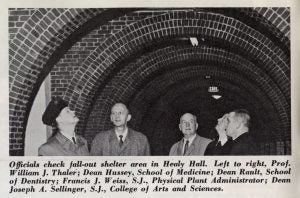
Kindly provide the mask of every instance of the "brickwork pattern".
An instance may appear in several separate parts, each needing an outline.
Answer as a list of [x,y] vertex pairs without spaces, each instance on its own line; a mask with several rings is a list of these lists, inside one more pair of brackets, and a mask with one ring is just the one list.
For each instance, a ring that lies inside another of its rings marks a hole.
[[[16,15],[10,20],[15,20],[13,23],[17,24],[16,20],[23,20],[24,16],[21,15],[24,11],[26,18],[30,13],[30,16],[26,22],[19,23],[18,25],[22,27],[17,30],[10,29],[14,34],[10,36],[9,65],[9,87],[10,95],[9,99],[10,107],[10,150],[16,152],[12,154],[18,155],[23,153],[25,132],[27,118],[35,95],[37,91],[33,92],[36,84],[41,84],[38,79],[48,60],[54,52],[70,34],[76,30],[80,25],[84,23],[92,17],[101,12],[103,10],[83,9],[30,9],[27,13],[24,9],[18,18]],[[11,13],[17,15],[17,13],[12,10]]]
[[[52,96],[63,96],[67,89],[70,83],[73,76],[77,71],[80,67],[86,58],[103,42],[109,37],[115,34],[122,29],[128,25],[142,19],[148,15],[142,15],[139,13],[130,13],[125,16],[120,17],[107,22],[107,24],[101,26],[80,39],[80,40],[73,45],[53,68],[50,73],[51,77],[51,92]],[[158,13],[149,12],[149,16]]]
[[[170,70],[176,68],[176,65],[185,65],[185,61],[203,62],[207,63],[218,64],[219,71],[240,70],[240,76],[242,73],[248,78],[252,79],[256,84],[260,84],[261,89],[268,94],[268,97],[273,99],[274,104],[283,118],[289,113],[284,110],[289,107],[283,95],[280,96],[280,92],[275,83],[262,71],[250,62],[240,57],[220,49],[208,47],[203,47],[170,47],[163,50],[159,50],[145,57],[140,59],[135,63],[121,70],[111,81],[98,97],[96,101],[88,123],[89,127],[86,130],[86,136],[96,133],[92,128],[100,130],[105,130],[111,126],[108,115],[111,107],[113,103],[120,101],[127,103],[133,100],[134,95],[137,95],[137,90],[141,88],[144,80],[148,77],[155,76],[155,73],[161,70]],[[165,91],[168,90],[168,84],[159,82],[155,88],[148,95],[143,97],[131,106],[137,109],[142,109],[145,104],[141,101],[145,98],[149,98],[146,103],[155,99],[150,94],[156,95],[161,90]],[[288,126],[289,120],[285,118],[284,123]],[[102,121],[97,123],[97,117],[101,117]],[[231,76],[232,79],[238,78],[238,76]],[[169,81],[173,81],[176,82],[176,80],[172,80],[171,75]],[[207,66],[207,70],[211,69]],[[255,92],[256,88],[252,90]],[[142,113],[136,115],[143,115]],[[87,114],[82,117],[88,116]]]
[[[70,98],[71,104],[76,104],[76,109],[84,115],[85,113],[83,109],[91,104],[91,99],[95,93],[95,90],[97,90],[97,84],[101,84],[105,79],[105,75],[109,73],[115,66],[112,61],[122,58],[126,50],[126,55],[130,55],[130,51],[124,47],[117,47],[117,44],[126,42],[122,36],[121,42],[117,40],[117,33],[112,40],[107,39],[105,44],[97,49],[94,54],[87,58],[83,64],[83,66],[88,63],[89,64],[85,66],[91,68],[88,70],[84,70],[88,73],[83,74],[81,69],[75,76],[76,82],[71,83],[69,90],[66,93],[66,98],[72,97]],[[265,61],[261,64],[266,66],[269,71],[278,77],[273,77],[282,79],[281,82],[282,84],[280,89],[286,92],[290,91],[286,88],[290,86],[289,85],[288,77],[284,74],[276,72],[274,68],[278,68],[277,70],[285,73],[289,73],[289,67],[287,64],[288,60],[286,57],[284,66],[281,67],[277,66],[274,66],[275,62],[273,60],[275,59],[265,57],[263,52],[255,51],[252,49],[249,51],[257,55],[260,61]],[[110,43],[106,45],[111,47],[105,49],[112,50],[117,50],[115,51],[105,52],[104,49],[105,48],[101,49],[106,43]],[[128,27],[121,31],[126,33],[127,29],[132,27],[133,29],[135,25],[138,27],[139,26],[135,24]],[[101,58],[103,59],[104,55],[108,57],[106,61],[102,61]],[[132,50],[138,49],[138,45],[130,48]],[[274,47],[272,43],[265,38],[268,44]],[[283,53],[278,48],[280,56],[284,57]],[[258,49],[262,49],[265,53],[265,49],[261,46],[258,46]],[[142,35],[139,37],[143,37],[143,31],[137,31]],[[93,79],[82,78],[82,76],[87,76]],[[131,45],[137,44],[131,39]],[[104,63],[103,65],[97,66],[98,62]],[[139,38],[139,41],[146,43],[146,41],[143,41],[142,38]],[[96,80],[101,74],[101,80]],[[254,34],[255,39],[258,35],[258,33]],[[97,51],[102,53],[95,55]],[[85,82],[89,82],[89,85],[85,85]],[[264,64],[266,63],[266,59],[270,59],[267,62],[268,64]],[[246,27],[247,32],[252,32],[247,29]],[[112,42],[115,41],[115,44],[108,42]],[[108,56],[108,54],[112,54],[112,56]],[[115,56],[119,56],[119,58],[115,58]],[[96,60],[92,60],[91,58],[92,57]],[[89,71],[94,71],[93,74]],[[96,57],[100,55],[99,59]],[[147,20],[151,20],[148,17]],[[163,32],[167,34],[169,32]],[[211,34],[215,34],[213,31]],[[118,35],[122,35],[120,32]],[[280,57],[276,63],[278,63]],[[157,27],[161,25],[156,25]],[[163,34],[161,32],[161,37]],[[125,44],[122,46],[126,46]],[[130,46],[130,44],[127,45]],[[155,38],[155,33],[154,36]],[[152,41],[147,41],[150,42]],[[237,41],[240,42],[242,41]],[[139,44],[142,45],[144,44]]]
[[[214,81],[214,85],[218,86],[222,90],[226,89],[225,93],[231,93],[225,95],[227,101],[231,101],[232,104],[226,103],[226,107],[221,101],[217,102],[212,100],[208,100],[207,91],[207,87],[212,84],[204,77],[210,74],[212,78],[217,77],[225,77],[217,67],[209,66],[210,70],[201,65],[202,70],[196,68],[192,66],[189,68],[182,68],[169,73],[150,82],[151,85],[146,89],[143,89],[142,94],[136,97],[140,101],[133,101],[130,106],[131,114],[138,116],[137,120],[131,120],[139,123],[142,118],[144,124],[139,129],[147,134],[153,148],[153,153],[164,155],[163,150],[168,150],[171,145],[181,137],[177,125],[170,126],[165,122],[170,122],[172,116],[176,114],[177,120],[172,123],[177,123],[181,113],[192,111],[187,109],[193,109],[192,113],[194,113],[200,118],[199,123],[199,133],[207,137],[211,129],[215,126],[217,117],[221,116],[220,112],[224,113],[230,111],[235,108],[245,108],[250,110],[252,116],[257,113],[265,112],[265,114],[256,116],[263,120],[255,120],[255,123],[260,123],[254,127],[251,127],[255,130],[253,135],[263,142],[268,141],[268,138],[279,141],[284,139],[281,135],[281,122],[278,117],[273,117],[274,113],[274,107],[264,94],[263,92],[258,92],[259,88],[252,85],[243,80],[243,90],[241,90],[241,86],[225,83],[229,81],[234,81],[230,77],[225,75],[228,79]],[[271,130],[276,135],[270,138],[270,133],[266,136]],[[175,111],[180,107],[185,109],[179,112]],[[268,151],[262,151],[262,154],[268,154]],[[236,79],[236,83],[240,83],[240,79]],[[151,104],[152,101],[158,101],[154,104]],[[162,86],[166,88],[163,89],[159,88]],[[135,127],[139,124],[133,124]],[[217,112],[213,111],[217,108]]]
[[[241,52],[257,65],[264,68],[264,70],[278,86],[279,94],[283,93],[285,101],[289,101],[290,79],[289,57],[272,41],[259,32],[259,29],[254,29],[231,17],[227,17],[221,14],[189,11],[185,12],[168,10],[152,11],[137,11],[114,20],[85,36],[66,53],[54,67],[50,61],[61,49],[62,44],[85,24],[96,17],[101,18],[101,14],[106,9],[32,9],[9,9],[9,61],[10,121],[10,150],[12,155],[22,155],[24,147],[25,128],[33,100],[44,77],[51,71],[51,95],[63,95],[81,115],[89,115],[89,110],[93,105],[93,100],[98,94],[97,90],[101,86],[105,86],[108,77],[114,69],[121,70],[123,66],[119,64],[123,59],[131,56],[149,44],[172,37],[183,37],[195,35],[200,35],[206,39],[210,39],[223,44],[230,50],[238,49],[234,52]],[[249,17],[256,18],[258,22],[270,29],[278,37],[279,41],[287,43],[289,39],[289,9],[271,8],[256,8],[252,10],[242,9]],[[281,115],[287,120],[291,119],[289,113],[285,112]],[[124,90],[129,88],[123,86]],[[103,61],[100,65],[98,61]]]
[[13,39],[18,32],[18,31],[29,18],[34,14],[35,10],[36,9],[30,8],[32,9],[26,8],[12,8],[10,9],[9,10],[9,17],[8,21],[9,21],[8,25],[9,29],[9,37],[10,41]]
[[[219,83],[214,81],[214,85],[218,86],[222,90],[226,89],[225,93],[231,93],[223,95],[227,101],[232,101],[226,103],[226,107],[221,101],[207,101],[207,87],[211,85],[204,77],[209,74],[212,78],[220,72],[219,68],[214,69],[210,67],[212,69],[201,72],[197,69],[185,68],[167,74],[166,76],[171,75],[176,78],[167,77],[157,81],[154,80],[148,91],[144,90],[142,96],[137,96],[138,99],[142,98],[145,99],[143,104],[138,101],[133,101],[131,108],[134,115],[146,115],[143,118],[143,125],[141,130],[147,131],[153,139],[153,148],[160,152],[156,147],[166,144],[168,138],[173,138],[169,146],[171,146],[173,142],[177,141],[175,132],[179,133],[176,125],[169,129],[164,122],[159,125],[160,119],[167,120],[170,115],[177,115],[177,119],[186,111],[191,111],[201,118],[199,121],[199,133],[207,137],[210,130],[215,126],[217,117],[221,116],[220,112],[228,112],[235,108],[245,108],[250,110],[252,117],[260,119],[253,122],[258,124],[252,127],[252,135],[258,140],[260,140],[259,144],[265,144],[265,142],[274,141],[283,142],[286,138],[284,133],[282,133],[282,122],[278,116],[278,112],[274,112],[274,106],[268,98],[258,87],[254,87],[248,82],[243,81],[243,86],[225,83],[233,80],[227,79],[221,80],[223,76],[230,77],[221,74],[218,79]],[[165,84],[178,84],[164,87],[172,87],[160,90],[160,86]],[[140,111],[146,110],[144,113],[136,113],[134,108],[138,102],[140,106],[135,110]],[[186,107],[184,111],[176,112],[177,107]],[[269,150],[261,150],[261,154],[270,154]],[[157,104],[149,105],[148,101],[158,101]],[[159,100],[151,100],[151,97],[159,97]],[[241,79],[236,79],[235,83],[239,83]],[[283,151],[279,149],[275,152],[281,153]],[[159,133],[166,134],[161,138]],[[194,75],[198,81],[193,79]],[[180,77],[184,80],[179,81]],[[213,111],[218,108],[217,112]],[[242,86],[244,90],[240,90]],[[214,70],[218,71],[215,74]]]
[[[252,10],[250,9],[241,9],[244,11],[253,18],[255,18],[265,25],[266,26],[272,31],[277,34],[276,36],[289,47],[290,45],[290,9],[288,8],[282,8],[278,7],[268,8],[257,7]],[[256,13],[254,12],[252,11],[256,11]]]
[[[236,74],[231,72],[229,76],[222,76],[225,72],[214,66],[201,66],[200,69],[195,66],[191,66],[183,69],[178,69],[169,72],[165,75],[156,78],[147,85],[146,88],[136,95],[134,100],[130,103],[131,111],[137,115],[145,115],[153,106],[152,101],[157,101],[158,104],[162,104],[168,106],[175,101],[177,101],[173,107],[178,107],[187,101],[185,100],[181,100],[176,97],[183,97],[194,99],[194,91],[201,90],[201,94],[207,98],[207,88],[213,84],[221,89],[223,93],[232,93],[224,95],[227,98],[232,98],[233,103],[238,103],[232,106],[238,106],[242,102],[248,103],[247,107],[251,107],[251,110],[261,113],[263,112],[262,118],[267,117],[270,115],[274,115],[274,113],[264,113],[274,111],[274,106],[262,90],[258,87],[253,87],[250,82],[247,82],[241,86],[240,84],[234,84],[230,81],[239,82],[238,79],[234,80],[229,78],[231,76],[235,76]],[[213,78],[219,77],[216,80],[211,80],[204,77],[209,75]],[[231,110],[231,105],[224,108],[226,108],[225,112]],[[141,123],[141,118],[136,120],[139,126]],[[269,110],[260,111],[259,109],[263,109],[265,108]],[[164,106],[159,106],[160,110]],[[212,108],[209,112],[214,111]],[[193,100],[191,104],[193,104]],[[219,112],[223,110],[218,111]]]

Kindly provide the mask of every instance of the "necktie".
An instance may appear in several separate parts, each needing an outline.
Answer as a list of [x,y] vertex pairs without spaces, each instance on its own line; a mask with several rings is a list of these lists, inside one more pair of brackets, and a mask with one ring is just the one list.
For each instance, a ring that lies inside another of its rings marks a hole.
[[72,137],[72,140],[74,144],[76,144],[76,140],[75,137]]
[[183,155],[185,155],[187,151],[188,147],[189,141],[187,140],[184,146],[184,150]]
[[123,138],[122,140],[123,136],[124,135],[119,135],[120,141],[119,142],[119,146],[122,146],[123,144]]

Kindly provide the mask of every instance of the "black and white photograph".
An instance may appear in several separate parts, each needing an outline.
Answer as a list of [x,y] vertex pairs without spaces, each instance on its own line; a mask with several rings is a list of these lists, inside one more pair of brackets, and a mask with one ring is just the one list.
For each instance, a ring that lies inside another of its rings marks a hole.
[[11,156],[75,156],[79,155],[112,156],[124,155],[128,156],[191,155],[291,155],[290,35],[290,7],[217,8],[183,7],[181,8],[9,8],[9,15],[9,151]]
[[88,0],[84,1],[30,0],[26,2],[11,0],[0,6],[0,40],[1,44],[0,113],[0,176],[0,194],[4,197],[42,197],[46,198],[59,197],[105,198],[110,197],[138,198],[143,197],[210,197],[214,198],[227,197],[276,197],[295,198],[299,196],[300,168],[299,137],[299,78],[299,28],[297,24],[299,2],[292,0],[240,0],[222,1],[188,0],[183,2],[178,0],[125,1],[113,0],[109,2]]

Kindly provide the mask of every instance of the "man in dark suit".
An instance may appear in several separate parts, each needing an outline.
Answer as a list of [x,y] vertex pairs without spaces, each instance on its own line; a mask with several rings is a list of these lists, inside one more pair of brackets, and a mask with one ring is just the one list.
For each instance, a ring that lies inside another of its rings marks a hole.
[[169,155],[174,156],[189,156],[204,155],[207,146],[211,141],[212,140],[199,136],[196,132],[198,125],[196,116],[190,113],[185,113],[180,119],[179,129],[183,134],[184,135],[183,139],[174,144],[171,148]]
[[39,147],[38,154],[40,156],[82,156],[89,155],[88,147],[87,146],[87,141],[83,137],[76,135],[74,130],[76,125],[79,120],[76,116],[74,111],[70,110],[67,102],[63,100],[59,97],[54,97],[48,105],[43,115],[42,120],[44,124],[54,127],[57,127],[58,132],[48,139],[47,142]]
[[247,110],[242,109],[238,109],[233,111],[229,113],[228,118],[228,124],[226,132],[228,136],[232,137],[233,143],[232,141],[232,146],[230,150],[229,155],[257,155],[258,153],[258,149],[256,144],[250,135],[249,129],[250,121],[250,116]]
[[228,123],[228,114],[226,114],[222,117],[218,119],[218,123],[215,128],[218,134],[218,137],[208,145],[206,151],[205,150],[205,155],[229,155],[230,149],[231,151],[232,140],[227,136],[226,131]]
[[91,146],[91,155],[102,156],[146,156],[150,155],[150,147],[147,139],[145,135],[132,129],[128,128],[127,123],[131,118],[129,111],[125,105],[121,103],[117,103],[112,107],[111,112],[110,118],[112,123],[114,124],[114,128],[110,130],[98,133],[94,139]]

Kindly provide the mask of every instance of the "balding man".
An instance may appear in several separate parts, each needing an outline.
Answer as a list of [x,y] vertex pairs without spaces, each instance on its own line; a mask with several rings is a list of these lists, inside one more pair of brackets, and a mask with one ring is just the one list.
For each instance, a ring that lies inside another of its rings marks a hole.
[[145,135],[130,128],[128,128],[127,123],[131,118],[128,108],[123,103],[118,103],[112,106],[110,118],[112,123],[113,123],[114,127],[113,129],[107,131],[101,132],[97,134],[92,143],[91,150],[91,155],[100,156],[146,156],[150,155],[150,149],[148,141]]
[[249,133],[250,117],[250,116],[247,110],[242,109],[238,109],[233,111],[229,113],[228,118],[228,123],[226,132],[228,136],[232,137],[232,141],[233,140],[231,149],[229,153],[229,155],[256,155],[258,154],[258,150],[256,145]]
[[185,114],[181,116],[180,121],[179,128],[181,132],[182,132],[184,136],[183,139],[174,144],[171,149],[169,155],[174,156],[189,156],[204,155],[207,146],[211,141],[212,140],[199,136],[196,132],[198,125],[196,116],[190,113],[185,113]]

